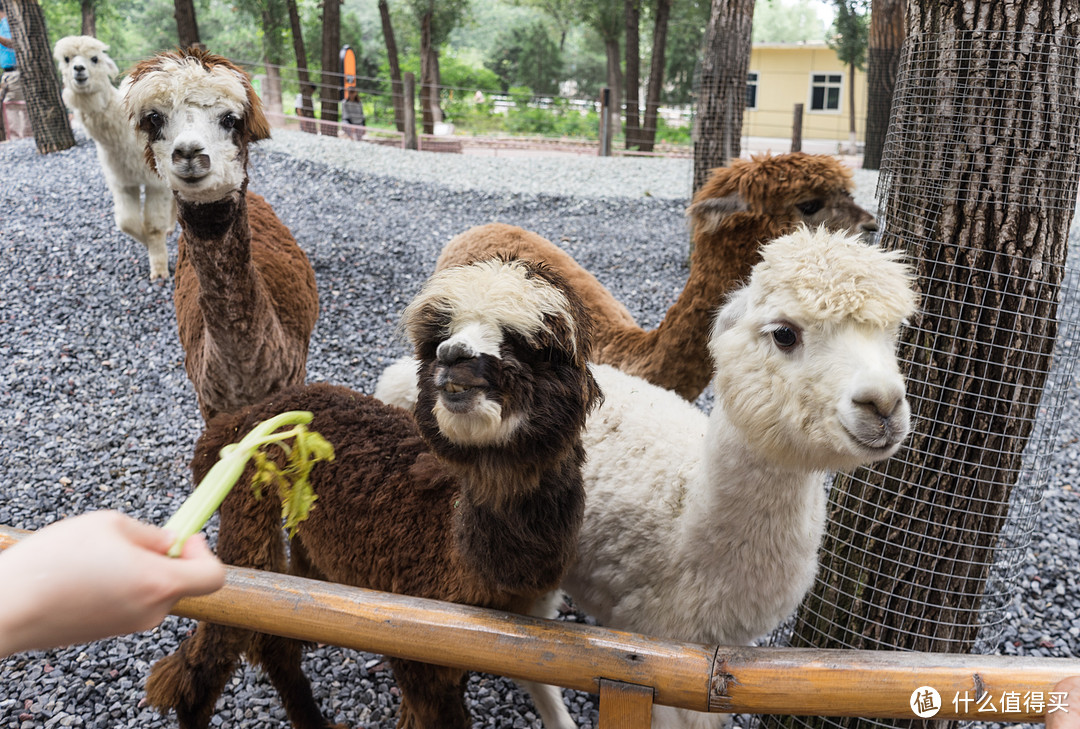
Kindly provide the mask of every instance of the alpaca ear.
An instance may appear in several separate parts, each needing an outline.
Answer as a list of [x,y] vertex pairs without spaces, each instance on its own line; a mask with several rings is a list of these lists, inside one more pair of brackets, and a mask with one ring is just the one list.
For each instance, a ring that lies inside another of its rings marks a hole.
[[745,314],[749,307],[750,291],[744,287],[731,294],[724,305],[718,310],[714,323],[710,338],[712,342],[719,336],[734,326]]
[[109,78],[113,78],[119,74],[119,68],[110,56],[104,51],[107,49],[103,49],[101,55],[103,61],[108,73]]
[[727,217],[733,214],[746,211],[750,208],[737,192],[723,197],[712,197],[704,199],[691,205],[686,212],[695,231],[706,233],[715,231]]
[[248,110],[245,126],[248,136],[249,142],[256,142],[271,137],[271,129],[263,111],[263,106],[261,100],[246,77],[243,78],[246,90]]

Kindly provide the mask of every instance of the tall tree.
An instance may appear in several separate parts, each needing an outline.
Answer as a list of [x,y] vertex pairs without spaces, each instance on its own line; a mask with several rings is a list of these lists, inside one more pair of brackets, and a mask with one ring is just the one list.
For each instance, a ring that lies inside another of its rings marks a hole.
[[641,0],[624,0],[625,32],[625,146],[627,150],[636,148],[640,143],[639,137],[641,129],[639,110],[640,82],[640,49],[639,32],[641,13]]
[[378,5],[391,78],[391,96],[394,109],[395,128],[400,132],[404,132],[404,90],[397,46],[389,9],[388,0],[379,0]]
[[710,0],[681,0],[672,6],[671,20],[667,39],[666,68],[664,76],[667,80],[662,89],[661,96],[664,103],[679,104],[690,104],[694,97],[697,66],[710,14]]
[[850,152],[854,155],[857,145],[855,98],[855,82],[856,72],[864,67],[866,58],[869,21],[867,4],[869,0],[835,0],[837,12],[828,45],[835,50],[840,61],[848,66],[849,120],[849,138]]
[[266,86],[262,91],[262,97],[268,116],[272,123],[279,123],[283,112],[280,68],[287,64],[286,29],[282,23],[283,17],[287,15],[285,0],[234,0],[238,8],[258,22],[262,30],[261,37],[261,55],[266,73]]
[[520,6],[534,7],[542,11],[554,22],[559,34],[558,49],[564,51],[566,38],[570,30],[578,20],[578,14],[576,10],[576,0],[511,0],[512,4]]
[[421,103],[424,133],[433,134],[434,123],[442,121],[440,98],[439,48],[446,42],[454,28],[462,21],[469,6],[469,0],[409,0],[409,4],[418,22],[421,33],[420,59],[421,63]]
[[[583,21],[600,36],[604,45],[607,64],[607,84],[611,91],[611,97],[617,107],[622,96],[623,80],[620,52],[620,40],[625,24],[624,6],[620,0],[581,0],[576,6]],[[617,134],[620,124],[620,116],[617,112],[612,114],[610,134],[613,138]]]
[[181,48],[186,48],[201,45],[194,4],[194,0],[174,0],[174,16],[176,20],[178,33],[178,43]]
[[650,73],[648,82],[645,114],[638,148],[642,151],[651,152],[654,148],[658,124],[658,114],[661,92],[664,81],[664,73],[667,36],[671,7],[671,0],[657,0],[655,12]]
[[[907,250],[922,294],[921,309],[905,329],[900,350],[916,427],[906,448],[884,464],[838,479],[830,491],[830,516],[817,583],[798,613],[792,643],[800,646],[971,652],[978,638],[995,648],[999,635],[979,636],[980,628],[994,626],[1001,613],[985,613],[984,594],[1001,611],[1015,599],[1015,576],[996,571],[1010,508],[1018,478],[1024,475],[1024,453],[1037,420],[1057,333],[1057,306],[1080,177],[1080,64],[1075,39],[1080,33],[1080,1],[910,0],[907,38],[894,98],[890,140],[885,149],[882,245]],[[859,720],[832,720],[831,726],[870,726]],[[1022,544],[1027,534],[1011,534]]]
[[[314,87],[310,80],[299,12],[296,0],[286,0],[295,55],[300,89],[300,104],[296,111],[302,118],[314,119],[314,108],[312,99],[314,94]],[[301,130],[315,132],[314,123],[301,121]]]
[[693,126],[694,156],[693,189],[695,193],[707,179],[712,169],[726,164],[741,153],[741,134],[746,101],[746,90],[755,0],[712,0],[710,16],[702,52],[699,90]]
[[98,0],[80,0],[81,28],[81,34],[96,37],[96,7]]
[[[322,34],[322,63],[320,92],[321,120],[331,122],[339,121],[339,103],[343,97],[344,87],[340,66],[341,38],[341,0],[322,0],[323,13]],[[321,125],[321,134],[337,137],[338,127],[332,124]]]
[[864,169],[879,169],[891,110],[901,48],[906,37],[906,0],[872,0],[868,45],[868,100],[863,165]]
[[16,62],[19,70],[30,121],[38,151],[43,154],[64,150],[76,145],[61,96],[61,89],[52,57],[50,43],[42,9],[36,0],[0,0],[3,8],[7,14],[15,46]]

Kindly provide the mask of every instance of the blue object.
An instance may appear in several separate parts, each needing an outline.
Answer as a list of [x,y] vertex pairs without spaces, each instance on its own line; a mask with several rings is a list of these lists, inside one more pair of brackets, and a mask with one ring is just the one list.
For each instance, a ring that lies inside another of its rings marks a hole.
[[[0,44],[0,67],[4,70],[13,70],[16,65],[16,58],[14,50]],[[0,21],[0,36],[10,39],[12,35],[7,17],[3,17]]]

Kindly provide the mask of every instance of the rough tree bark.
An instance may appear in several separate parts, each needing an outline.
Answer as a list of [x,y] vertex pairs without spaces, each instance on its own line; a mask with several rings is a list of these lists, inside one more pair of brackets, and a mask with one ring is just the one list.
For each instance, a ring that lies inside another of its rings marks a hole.
[[741,153],[741,133],[746,100],[746,86],[751,46],[751,32],[755,1],[751,0],[712,0],[710,16],[703,45],[699,87],[693,128],[694,156],[693,191],[697,191],[707,179],[712,169],[726,164]]
[[[421,16],[421,69],[420,88],[422,119],[422,132],[429,135],[434,133],[435,113],[434,108],[437,104],[437,83],[435,79],[435,72],[432,60],[432,22],[433,10],[429,10]],[[435,96],[435,100],[433,104],[433,96]]]
[[879,169],[887,132],[898,68],[900,51],[907,34],[906,21],[906,0],[873,0],[868,41],[868,94],[866,132],[863,167],[867,169]]
[[639,33],[641,6],[640,0],[624,0],[625,35],[625,148],[629,150],[638,147],[641,128],[639,109],[640,83],[640,46]]
[[195,46],[201,47],[194,4],[194,0],[174,0],[174,14],[177,24],[179,47],[184,48]]
[[657,131],[658,111],[666,58],[666,40],[672,0],[658,0],[656,9],[649,80],[647,90],[645,114],[641,132],[639,150],[646,152],[653,152]]
[[61,87],[53,62],[49,40],[42,10],[36,0],[3,0],[0,4],[7,13],[15,47],[16,62],[19,69],[29,117],[38,151],[43,154],[64,150],[74,146],[75,141],[61,96]]
[[611,91],[612,111],[609,129],[609,139],[614,139],[619,130],[621,116],[619,112],[620,102],[624,80],[620,62],[619,38],[615,36],[604,37],[607,66],[607,73],[608,87]]
[[81,26],[81,34],[96,37],[96,4],[97,0],[80,0]]
[[296,113],[302,118],[300,123],[302,132],[316,133],[315,123],[302,120],[315,118],[312,98],[314,94],[314,87],[311,83],[307,66],[307,58],[302,33],[302,28],[296,0],[287,0],[287,4],[294,49],[297,65],[297,70],[301,93],[301,103]]
[[[968,652],[976,645],[988,585],[997,592],[1001,576],[988,583],[1014,488],[1022,471],[1024,453],[1036,421],[1057,333],[1057,305],[1080,172],[1080,1],[1002,0],[916,0],[909,5],[909,32],[894,100],[893,129],[884,155],[883,246],[906,249],[915,265],[922,296],[921,310],[903,334],[899,360],[904,361],[915,430],[905,449],[884,464],[836,480],[830,496],[830,516],[817,583],[798,613],[792,643],[797,646]],[[831,726],[861,726],[858,719],[828,721]],[[1011,592],[991,604],[1008,603]]]
[[395,126],[399,132],[404,132],[405,128],[404,95],[402,80],[402,73],[400,67],[397,47],[387,0],[379,0],[378,5],[381,21],[384,40],[386,47],[391,78],[391,93],[394,110]]
[[[320,93],[321,120],[325,122],[337,122],[339,118],[339,103],[343,96],[344,85],[340,67],[341,35],[341,0],[323,0],[322,57],[322,65]],[[336,124],[322,124],[320,130],[323,135],[337,136],[339,128]]]

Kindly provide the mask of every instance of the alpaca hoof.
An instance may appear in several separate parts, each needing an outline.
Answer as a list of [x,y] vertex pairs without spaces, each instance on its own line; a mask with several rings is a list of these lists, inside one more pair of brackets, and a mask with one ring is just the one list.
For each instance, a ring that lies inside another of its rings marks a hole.
[[160,279],[161,280],[168,280],[170,276],[167,266],[165,267],[159,267],[151,266],[150,279],[152,281]]

